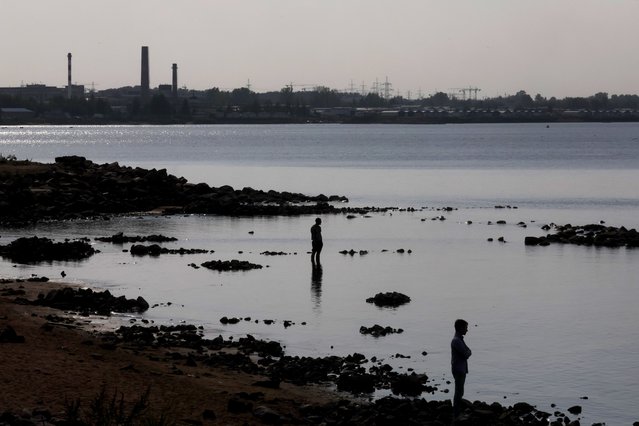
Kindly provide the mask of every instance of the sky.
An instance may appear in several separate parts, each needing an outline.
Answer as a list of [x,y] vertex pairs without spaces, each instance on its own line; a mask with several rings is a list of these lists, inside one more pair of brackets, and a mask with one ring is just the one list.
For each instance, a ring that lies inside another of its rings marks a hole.
[[171,65],[178,64],[179,85],[194,89],[247,87],[258,92],[278,90],[292,83],[296,91],[320,85],[340,90],[351,89],[370,91],[375,81],[390,81],[394,95],[417,97],[469,87],[479,88],[478,97],[492,97],[524,91],[548,97],[590,96],[598,92],[613,94],[639,94],[639,53],[638,48],[639,0],[178,0],[0,0],[0,88],[36,83],[65,87],[67,80],[67,52],[73,54],[73,83],[101,89],[140,85],[140,46],[149,46],[151,87],[171,83]]

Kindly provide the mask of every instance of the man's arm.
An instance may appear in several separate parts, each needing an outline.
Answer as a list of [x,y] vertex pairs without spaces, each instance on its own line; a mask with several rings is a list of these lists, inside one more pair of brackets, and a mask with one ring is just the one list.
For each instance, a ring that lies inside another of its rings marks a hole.
[[452,340],[452,346],[453,350],[465,359],[467,359],[471,356],[472,352],[471,351],[462,339],[456,338]]

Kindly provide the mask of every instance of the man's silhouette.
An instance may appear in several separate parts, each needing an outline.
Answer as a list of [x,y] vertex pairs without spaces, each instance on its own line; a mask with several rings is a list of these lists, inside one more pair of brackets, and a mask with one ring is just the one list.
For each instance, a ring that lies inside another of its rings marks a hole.
[[468,323],[462,319],[457,319],[454,324],[455,330],[455,335],[451,342],[451,356],[452,372],[455,382],[455,388],[453,400],[453,419],[457,418],[460,414],[466,376],[468,372],[468,359],[471,355],[471,351],[464,341],[464,336],[468,330]]
[[312,247],[311,260],[313,264],[317,263],[319,266],[320,262],[320,255],[323,245],[321,230],[321,222],[322,222],[320,218],[315,218],[315,224],[311,228],[311,235]]

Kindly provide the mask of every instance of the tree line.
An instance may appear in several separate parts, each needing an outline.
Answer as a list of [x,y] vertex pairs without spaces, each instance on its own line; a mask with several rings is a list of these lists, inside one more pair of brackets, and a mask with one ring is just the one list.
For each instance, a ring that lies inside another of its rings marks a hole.
[[86,97],[68,99],[62,95],[46,100],[16,96],[0,95],[0,108],[26,108],[33,111],[35,117],[45,121],[93,119],[121,122],[149,121],[156,122],[187,122],[196,117],[204,118],[219,117],[226,118],[244,114],[258,116],[262,114],[295,117],[310,117],[314,108],[389,108],[438,109],[443,108],[463,111],[482,110],[506,110],[510,111],[537,110],[548,112],[560,110],[581,110],[594,111],[617,110],[639,110],[639,95],[612,95],[602,92],[586,97],[546,98],[539,94],[532,96],[522,90],[515,94],[481,99],[463,99],[440,91],[420,99],[407,99],[401,96],[386,98],[377,93],[362,94],[341,92],[327,87],[317,87],[310,90],[296,91],[289,85],[278,91],[258,93],[245,88],[222,90],[216,87],[205,90],[192,90],[180,89],[178,99],[155,91],[147,101],[129,94],[136,88],[121,88],[89,93]]

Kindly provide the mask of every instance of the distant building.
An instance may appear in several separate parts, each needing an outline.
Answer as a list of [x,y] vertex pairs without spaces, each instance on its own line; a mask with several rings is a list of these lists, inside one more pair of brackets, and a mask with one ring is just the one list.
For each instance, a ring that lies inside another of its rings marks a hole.
[[173,85],[171,84],[161,84],[158,86],[158,90],[160,94],[164,95],[167,99],[172,97],[173,95]]
[[[30,85],[15,87],[4,87],[0,88],[0,95],[11,96],[16,98],[31,99],[41,102],[45,102],[57,97],[67,97],[68,89],[49,86],[42,84],[28,84]],[[85,89],[84,85],[71,85],[71,93],[72,97],[76,97],[83,98],[85,94]]]

